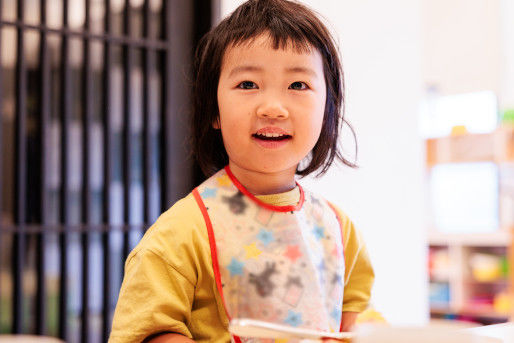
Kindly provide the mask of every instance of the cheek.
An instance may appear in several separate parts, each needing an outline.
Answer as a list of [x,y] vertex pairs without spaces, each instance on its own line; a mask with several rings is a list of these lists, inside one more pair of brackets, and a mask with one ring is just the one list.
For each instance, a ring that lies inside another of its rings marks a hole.
[[325,114],[326,104],[326,93],[325,95],[319,98],[318,100],[317,109],[318,109],[316,114],[318,125],[319,123],[319,131],[320,131],[323,124],[323,119]]
[[252,106],[248,100],[237,96],[227,96],[223,97],[218,97],[218,105],[220,116],[220,121],[222,130],[229,131],[240,135],[248,130],[251,123],[252,114]]
[[318,135],[322,125],[325,111],[325,98],[323,97],[317,97],[311,102],[309,110],[310,114],[309,119],[310,117],[310,124],[312,128],[313,131],[317,131]]
[[241,101],[238,96],[226,91],[218,91],[218,107],[220,116],[224,116],[228,118],[234,116],[235,116],[243,110],[244,110],[244,105],[245,103]]
[[323,122],[323,117],[322,115],[319,117],[320,119],[313,120],[311,128],[311,132],[310,134],[314,143],[315,144],[319,139],[322,128]]
[[303,118],[308,118],[307,120],[303,120],[301,124],[306,132],[306,135],[310,137],[310,139],[314,144],[318,141],[323,124],[323,121],[325,109],[325,102],[320,99],[316,99],[317,101],[312,102],[312,107],[310,107],[309,115],[308,115]]
[[225,147],[227,151],[233,154],[238,152],[239,148],[245,145],[247,141],[247,135],[248,129],[244,122],[239,118],[242,117],[238,115],[237,111],[225,111],[220,120],[223,139]]

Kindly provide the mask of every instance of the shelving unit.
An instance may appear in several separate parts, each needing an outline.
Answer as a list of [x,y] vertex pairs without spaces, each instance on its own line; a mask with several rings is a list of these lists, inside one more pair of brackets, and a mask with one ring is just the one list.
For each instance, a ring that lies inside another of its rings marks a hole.
[[[441,233],[435,228],[429,232],[430,308],[432,318],[439,318],[467,320],[485,324],[502,323],[514,317],[514,309],[512,305],[514,297],[514,135],[514,128],[500,128],[494,132],[486,134],[468,134],[426,140],[426,164],[429,169],[440,164],[450,163],[495,162],[502,171],[499,180],[499,211],[500,225],[493,233]],[[512,271],[508,271],[508,265]]]
[[480,134],[468,134],[428,139],[426,142],[426,158],[427,166],[431,167],[437,164],[446,163],[474,162],[489,161],[500,163],[514,163],[514,129],[510,127],[498,128],[494,133]]

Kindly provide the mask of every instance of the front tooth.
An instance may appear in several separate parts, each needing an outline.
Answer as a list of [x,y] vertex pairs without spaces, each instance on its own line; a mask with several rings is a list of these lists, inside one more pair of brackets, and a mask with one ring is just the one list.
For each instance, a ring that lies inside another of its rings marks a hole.
[[283,134],[275,133],[260,133],[259,135],[270,138],[277,137],[285,136]]

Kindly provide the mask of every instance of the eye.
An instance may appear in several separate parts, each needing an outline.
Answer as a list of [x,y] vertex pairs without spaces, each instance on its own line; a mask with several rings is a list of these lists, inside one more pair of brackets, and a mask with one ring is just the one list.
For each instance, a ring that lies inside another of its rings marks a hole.
[[308,87],[305,82],[295,81],[297,82],[293,82],[289,87],[289,89],[298,90],[303,90],[308,89]]
[[237,88],[244,89],[256,89],[258,88],[256,84],[254,82],[250,81],[244,81],[239,84],[238,84]]

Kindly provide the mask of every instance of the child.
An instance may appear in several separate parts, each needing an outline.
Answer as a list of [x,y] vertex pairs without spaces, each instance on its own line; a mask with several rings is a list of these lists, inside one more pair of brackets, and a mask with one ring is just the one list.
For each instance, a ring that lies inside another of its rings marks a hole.
[[[197,51],[195,67],[193,137],[195,155],[208,179],[162,215],[148,231],[126,261],[125,275],[115,313],[110,342],[192,342],[229,342],[228,323],[230,318],[251,318],[299,327],[329,331],[350,330],[358,313],[366,308],[374,276],[364,243],[346,215],[319,196],[305,190],[295,182],[295,174],[324,173],[335,158],[352,167],[339,153],[337,142],[339,129],[342,122],[343,78],[338,55],[330,34],[313,12],[297,2],[282,0],[250,0],[242,5],[203,38]],[[232,337],[235,342],[251,340]]]

